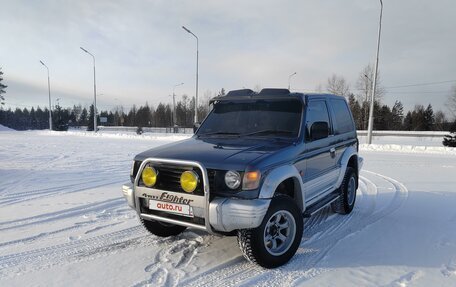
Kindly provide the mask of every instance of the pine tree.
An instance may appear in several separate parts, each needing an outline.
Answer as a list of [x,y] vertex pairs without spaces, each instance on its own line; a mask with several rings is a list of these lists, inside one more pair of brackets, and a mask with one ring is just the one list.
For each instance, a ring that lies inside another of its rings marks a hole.
[[403,113],[403,106],[401,102],[400,101],[396,101],[392,109],[391,110],[392,117],[391,120],[391,126],[390,126],[392,130],[400,130],[403,128],[402,124],[404,116]]
[[4,101],[5,99],[3,95],[2,94],[6,93],[5,89],[8,87],[2,83],[3,79],[3,72],[1,70],[1,66],[0,68],[0,104],[3,105],[4,105]]
[[91,105],[89,110],[89,114],[88,121],[87,131],[93,131],[94,129],[94,107],[95,106]]
[[424,129],[428,131],[434,130],[433,129],[434,123],[435,121],[433,109],[431,104],[429,104],[424,112],[424,119],[425,125]]
[[348,102],[354,118],[356,128],[358,129],[362,129],[363,123],[363,116],[361,107],[358,101],[355,97],[354,94],[350,94],[348,98]]

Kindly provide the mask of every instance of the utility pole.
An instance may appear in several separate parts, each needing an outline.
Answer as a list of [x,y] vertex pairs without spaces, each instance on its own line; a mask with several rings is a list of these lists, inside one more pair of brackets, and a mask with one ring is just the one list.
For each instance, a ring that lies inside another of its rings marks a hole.
[[197,36],[192,32],[184,26],[181,27],[187,32],[192,35],[196,38],[196,91],[195,104],[195,108],[194,123],[197,123],[198,121],[197,109],[198,105],[198,71],[199,53],[199,40]]
[[45,68],[46,66],[48,78],[48,85],[49,103],[49,130],[52,131],[52,120],[51,103],[51,98],[50,87],[50,83],[49,68],[45,65],[43,61],[40,60],[40,62]]
[[93,60],[94,81],[94,133],[98,132],[97,131],[97,113],[96,96],[96,76],[95,63],[95,59],[94,55],[82,47],[79,48],[82,49],[82,50],[91,56],[92,56]]
[[173,117],[172,122],[173,126],[173,130],[176,125],[176,116],[175,99],[175,88],[178,86],[180,86],[184,84],[183,81],[182,83],[174,85],[173,88],[173,95],[172,93],[173,101],[173,114],[172,112]]
[[378,36],[377,45],[376,58],[374,76],[372,88],[372,94],[371,98],[369,115],[368,136],[368,144],[371,144],[372,142],[373,119],[375,95],[377,80],[378,65],[379,53],[380,41],[381,31],[381,27],[382,15],[383,5],[382,0],[380,0],[381,8],[379,21]]

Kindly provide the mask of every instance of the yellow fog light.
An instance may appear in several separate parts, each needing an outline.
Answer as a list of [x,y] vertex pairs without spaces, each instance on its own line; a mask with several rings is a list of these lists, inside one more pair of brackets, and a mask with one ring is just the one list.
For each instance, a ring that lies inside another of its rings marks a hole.
[[144,184],[148,187],[151,187],[155,185],[157,178],[157,172],[154,168],[150,166],[146,166],[143,171],[142,174],[142,180]]
[[180,178],[180,181],[182,189],[186,192],[189,193],[193,192],[196,188],[198,183],[198,176],[195,172],[191,171],[186,171],[184,172],[183,172]]

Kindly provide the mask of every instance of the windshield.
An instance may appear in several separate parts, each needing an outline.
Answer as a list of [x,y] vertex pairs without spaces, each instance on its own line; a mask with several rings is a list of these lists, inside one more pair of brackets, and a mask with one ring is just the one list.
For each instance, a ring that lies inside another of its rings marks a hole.
[[197,135],[200,136],[249,136],[272,137],[298,137],[301,121],[302,105],[300,101],[296,99],[287,99],[285,100],[263,100],[235,102],[220,102],[216,103],[212,111],[199,129]]

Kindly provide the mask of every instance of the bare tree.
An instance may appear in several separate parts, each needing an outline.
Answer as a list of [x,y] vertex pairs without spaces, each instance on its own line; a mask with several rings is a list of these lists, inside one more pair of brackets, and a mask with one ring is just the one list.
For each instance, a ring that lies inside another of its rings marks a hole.
[[333,74],[327,81],[326,90],[331,93],[334,94],[346,97],[348,98],[350,91],[349,85],[343,77],[335,74]]
[[[369,102],[370,97],[372,92],[372,83],[374,76],[374,68],[369,64],[364,68],[359,75],[356,85],[358,91],[357,95],[360,102]],[[380,102],[386,91],[381,82],[380,72],[378,70],[377,76],[377,80],[375,98],[375,102]]]
[[448,99],[448,108],[451,112],[452,114],[456,116],[456,85],[453,85],[451,89],[451,92]]
[[441,111],[440,110],[435,113],[434,126],[434,130],[438,131],[442,131],[445,129],[445,125],[447,120],[445,114]]
[[[369,64],[363,68],[363,69],[360,73],[358,79],[356,83],[357,93],[357,98],[361,105],[361,116],[363,120],[362,128],[366,130],[368,125],[369,109],[369,105],[372,92],[372,81],[374,77],[375,72],[373,67]],[[378,70],[377,76],[377,80],[375,98],[376,105],[380,105],[381,99],[385,93],[385,89],[381,83],[380,73]]]
[[315,88],[315,92],[320,93],[324,92],[323,91],[322,85],[320,84],[318,84]]

